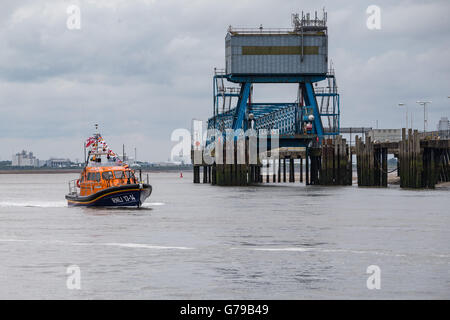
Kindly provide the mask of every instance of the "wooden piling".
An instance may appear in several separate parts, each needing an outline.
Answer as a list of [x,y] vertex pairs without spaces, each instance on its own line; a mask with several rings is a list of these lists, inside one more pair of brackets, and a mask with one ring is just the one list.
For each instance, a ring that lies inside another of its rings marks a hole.
[[203,166],[203,183],[208,183],[208,168],[205,164],[205,166]]
[[320,150],[313,150],[310,155],[311,161],[311,183],[314,184],[320,183],[322,185],[347,185],[351,184],[351,160],[349,156],[349,148],[345,139],[340,136],[336,136],[335,139],[325,139]]
[[273,183],[277,182],[276,181],[276,172],[275,167],[276,163],[276,159],[273,159],[271,160],[273,172]]
[[400,184],[400,188],[428,188],[433,189],[438,182],[448,179],[447,163],[447,155],[449,148],[449,144],[448,140],[441,141],[434,139],[429,139],[421,140],[417,130],[409,130],[406,136],[406,129],[402,129],[402,139],[399,143],[399,162]]
[[309,148],[306,148],[305,165],[305,184],[308,185],[310,184],[309,175],[310,177],[309,166]]
[[214,163],[211,167],[211,181],[212,185],[216,185],[217,184],[216,175],[216,164]]
[[289,182],[291,183],[295,182],[295,175],[294,160],[293,158],[289,158]]
[[[357,162],[357,176],[358,186],[377,187],[387,187],[387,177],[388,173],[387,168],[387,156],[388,152],[387,147],[373,142],[369,136],[365,136],[365,142],[362,142],[362,139],[356,136],[355,143],[355,147]],[[351,184],[351,175],[347,175],[347,184]],[[351,171],[351,160],[347,170]]]
[[282,182],[281,181],[281,160],[282,159],[278,158],[278,183]]
[[302,183],[303,183],[303,159],[300,155],[299,157],[300,167],[300,177],[299,182]]
[[193,182],[196,183],[200,183],[200,166],[196,165],[194,165],[193,168]]
[[388,152],[387,148],[382,148],[381,153],[382,151],[382,157],[381,155],[382,161],[382,169],[380,173],[382,177],[381,178],[381,186],[383,187],[387,187],[388,185]]

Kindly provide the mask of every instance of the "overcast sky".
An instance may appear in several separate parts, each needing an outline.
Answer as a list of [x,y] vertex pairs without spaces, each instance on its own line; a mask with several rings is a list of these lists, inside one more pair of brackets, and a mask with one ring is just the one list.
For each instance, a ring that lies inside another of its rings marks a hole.
[[[174,144],[170,139],[171,132],[177,128],[190,128],[192,119],[207,119],[212,113],[212,75],[214,67],[224,67],[224,39],[228,25],[252,27],[290,27],[290,15],[294,12],[321,10],[324,5],[328,13],[329,39],[329,57],[333,60],[341,96],[342,126],[368,126],[384,128],[405,126],[405,112],[396,105],[404,101],[414,113],[415,127],[423,128],[423,110],[414,102],[420,99],[431,100],[429,128],[434,130],[441,115],[450,117],[450,41],[450,1],[362,1],[218,0],[92,0],[78,1],[2,0],[0,14],[0,160],[11,160],[11,155],[23,149],[33,151],[40,160],[53,156],[82,158],[82,143],[93,131],[93,123],[99,123],[104,137],[115,152],[120,152],[124,142],[130,152],[137,146],[139,160],[166,161]],[[255,89],[255,98],[286,101],[295,100],[295,89],[277,86],[276,89],[264,88]],[[368,30],[366,8],[371,4],[381,7],[381,30]],[[66,11],[70,4],[79,5],[81,12],[81,30],[69,30],[65,24],[69,16]]]

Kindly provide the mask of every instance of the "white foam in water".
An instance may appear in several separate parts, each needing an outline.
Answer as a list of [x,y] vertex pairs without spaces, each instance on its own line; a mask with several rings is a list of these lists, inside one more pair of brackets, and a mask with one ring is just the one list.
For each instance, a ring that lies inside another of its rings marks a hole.
[[157,249],[172,249],[187,250],[192,249],[194,248],[182,247],[162,246],[149,245],[145,244],[129,243],[105,243],[102,245],[111,246],[127,247],[132,248],[138,248]]
[[144,203],[143,207],[144,206],[161,206],[165,205],[165,203],[159,202],[153,202],[149,203]]
[[0,207],[31,207],[52,208],[56,208],[65,207],[67,206],[66,202],[62,201],[54,202],[33,201],[21,202],[1,201],[0,203]]
[[186,247],[170,246],[164,246],[144,244],[132,243],[99,243],[77,242],[68,242],[57,240],[36,240],[14,239],[0,239],[0,242],[26,242],[45,243],[79,246],[113,246],[131,248],[157,249],[160,250],[168,249],[187,250],[195,249],[193,248]]
[[289,251],[300,252],[304,252],[314,250],[310,248],[301,248],[295,247],[297,248],[253,248],[250,250],[259,251]]
[[388,253],[376,251],[347,250],[343,249],[336,249],[314,248],[309,248],[293,247],[289,247],[287,248],[246,248],[247,250],[260,251],[270,251],[279,252],[283,251],[300,252],[316,251],[318,252],[341,253],[365,254],[381,255],[390,256],[400,257],[404,257],[407,255],[401,254]]
[[[22,201],[18,202],[8,201],[0,201],[0,208],[3,207],[3,208],[12,207],[25,207],[48,208],[56,208],[67,207],[67,203],[64,201],[56,201],[52,202],[48,201]],[[162,206],[166,204],[162,202],[152,202],[148,203],[145,203],[141,206],[149,208],[155,206]]]

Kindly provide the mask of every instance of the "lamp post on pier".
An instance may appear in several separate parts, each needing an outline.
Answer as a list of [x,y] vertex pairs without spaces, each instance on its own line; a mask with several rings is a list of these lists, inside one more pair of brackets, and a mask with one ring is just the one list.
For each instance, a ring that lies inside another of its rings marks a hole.
[[405,106],[406,110],[406,125],[405,129],[408,130],[408,108],[406,104],[404,103],[398,103],[398,106],[403,107],[401,106]]
[[426,132],[427,124],[428,121],[426,113],[426,106],[427,104],[431,104],[433,102],[431,101],[418,101],[415,103],[419,103],[418,104],[423,106],[424,108],[424,132]]

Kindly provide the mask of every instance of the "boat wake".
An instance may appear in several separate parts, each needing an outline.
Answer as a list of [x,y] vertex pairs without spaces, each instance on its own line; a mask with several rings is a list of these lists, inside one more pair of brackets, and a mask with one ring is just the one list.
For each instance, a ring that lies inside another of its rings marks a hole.
[[[135,243],[103,242],[96,243],[94,242],[71,242],[56,240],[17,239],[11,239],[0,239],[0,243],[28,243],[61,245],[78,246],[94,246],[117,247],[135,249],[171,250],[194,250],[197,248],[180,246],[169,246]],[[374,251],[353,250],[341,249],[312,248],[298,247],[286,247],[282,248],[266,247],[253,248],[243,247],[231,247],[230,250],[248,250],[255,251],[278,252],[313,252],[336,253],[364,254],[388,256],[395,257],[406,257],[414,255],[412,254],[399,254],[386,252]],[[447,259],[450,258],[450,254],[434,253],[428,254],[416,254],[419,255],[435,258],[443,258]]]
[[149,203],[145,203],[141,206],[144,207],[162,206],[166,204],[165,203],[159,202],[151,202]]
[[[0,208],[11,208],[18,207],[41,208],[59,208],[68,207],[66,201],[20,201],[16,202],[12,201],[0,201]],[[166,204],[161,202],[152,202],[150,203],[145,203],[140,207],[146,209],[150,209],[157,206],[163,206]],[[120,208],[123,209],[125,208]]]
[[130,243],[104,243],[100,245],[110,246],[114,246],[132,248],[137,248],[156,249],[169,249],[188,250],[192,249],[194,248],[185,247],[165,246],[160,246],[144,244]]
[[42,202],[44,201],[34,201],[20,202],[4,201],[0,201],[0,208],[17,207],[27,207],[48,208],[56,208],[67,207],[67,206],[66,202],[62,201],[58,201],[52,202],[48,201]]
[[[231,249],[249,250],[253,251],[282,252],[312,252],[335,253],[342,253],[347,254],[345,253],[356,254],[364,254],[385,256],[398,257],[407,257],[409,254],[402,254],[386,252],[377,251],[361,250],[337,249],[316,248],[294,247],[277,248],[267,247],[262,247],[258,248],[233,248]],[[450,255],[444,254],[430,254],[426,256],[437,258],[449,258]]]
[[312,248],[306,248],[294,247],[291,247],[287,248],[253,248],[249,250],[260,251],[285,251],[298,252],[302,252],[311,251],[314,249]]
[[102,243],[80,242],[69,242],[57,240],[43,240],[21,239],[0,239],[0,244],[1,242],[5,243],[9,242],[11,243],[18,242],[18,243],[22,242],[42,244],[68,245],[75,246],[101,246],[118,247],[142,249],[170,250],[190,250],[195,249],[190,247],[174,246],[166,246],[145,244],[135,243]]

